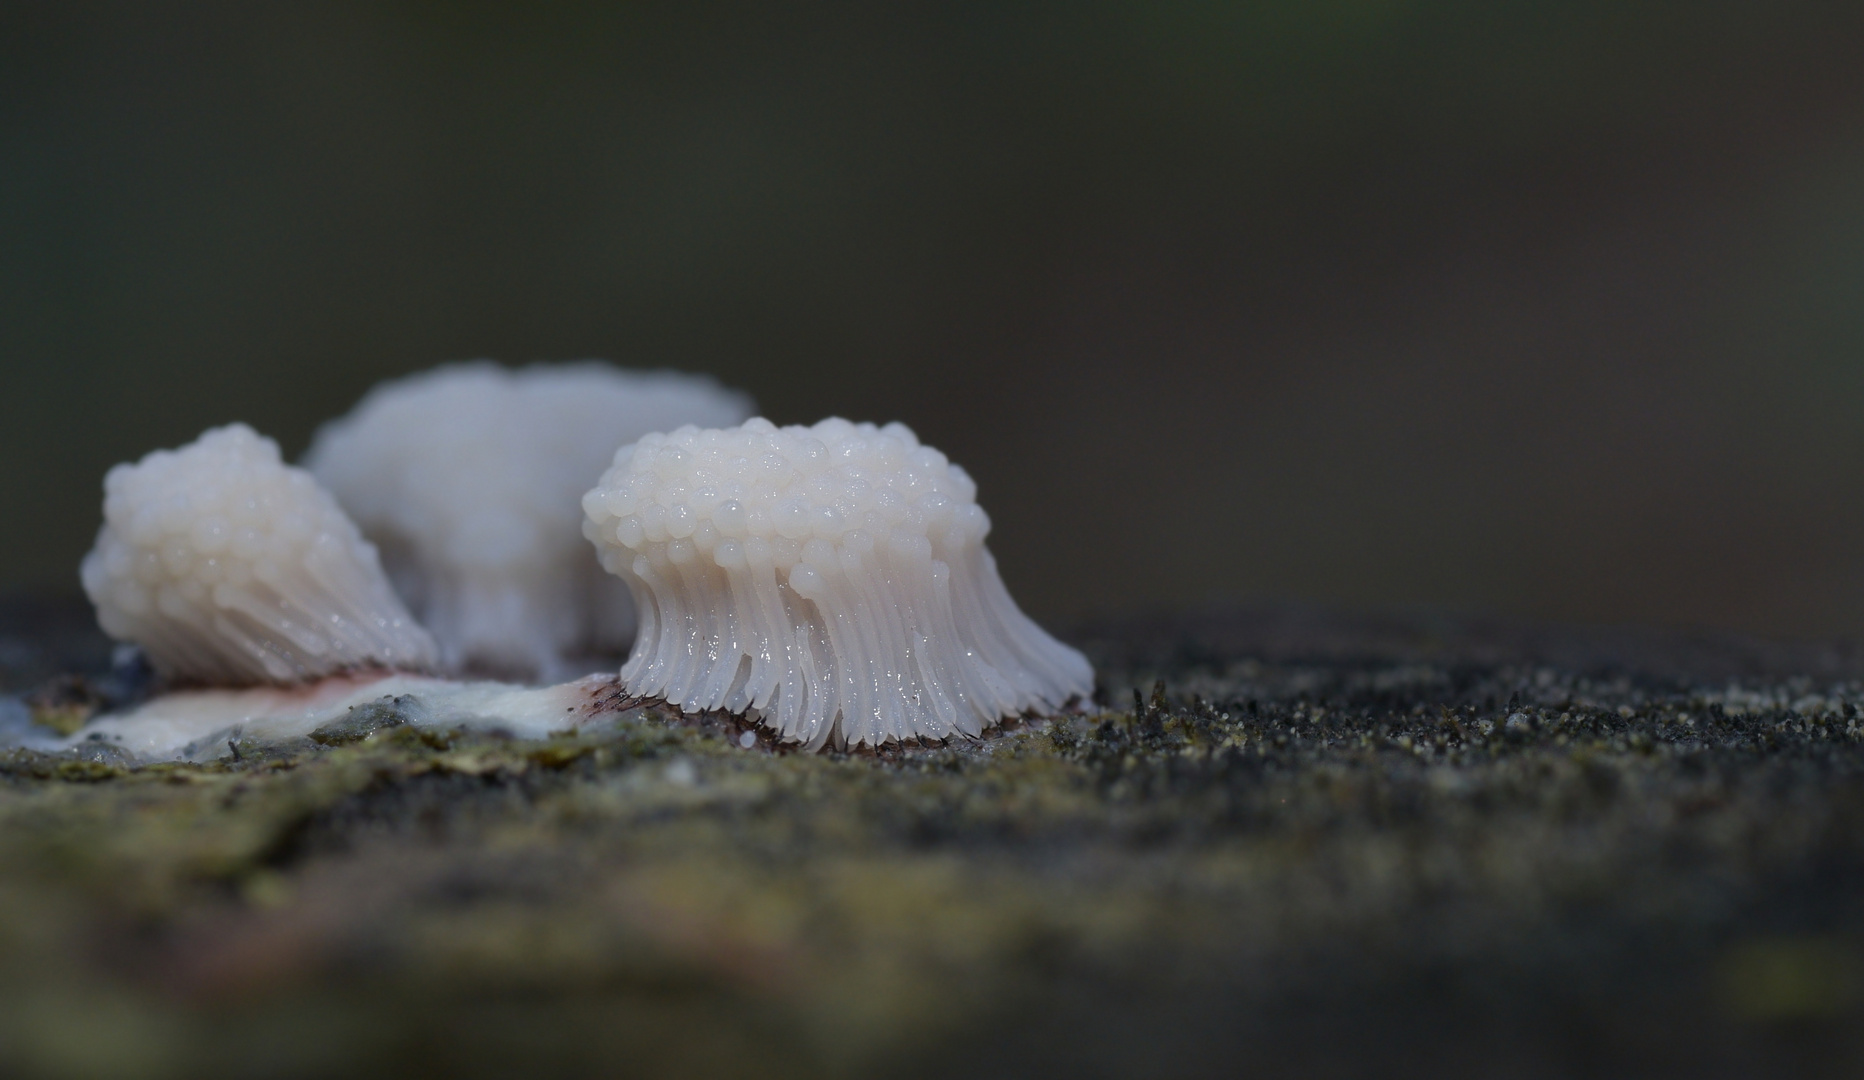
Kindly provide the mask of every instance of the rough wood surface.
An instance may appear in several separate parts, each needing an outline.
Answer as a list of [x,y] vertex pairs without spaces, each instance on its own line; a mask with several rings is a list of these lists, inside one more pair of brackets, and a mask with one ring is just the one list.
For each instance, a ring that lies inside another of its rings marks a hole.
[[[1360,620],[1277,610],[1128,623],[1079,636],[1099,664],[1109,711],[964,744],[874,755],[810,756],[742,748],[732,724],[672,722],[649,709],[541,743],[414,732],[388,702],[298,745],[249,745],[218,765],[129,768],[102,752],[0,758],[0,1064],[9,1074],[151,1076],[350,1074],[1071,1075],[1842,1075],[1864,1057],[1864,664],[1854,649],[1420,619]],[[17,603],[0,614],[2,689],[52,704],[129,693],[79,609]]]

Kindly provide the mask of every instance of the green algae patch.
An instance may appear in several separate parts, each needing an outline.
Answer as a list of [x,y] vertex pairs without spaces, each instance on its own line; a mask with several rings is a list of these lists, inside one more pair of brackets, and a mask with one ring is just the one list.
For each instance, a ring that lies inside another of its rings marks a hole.
[[60,736],[68,736],[76,732],[104,706],[106,700],[89,681],[78,675],[63,675],[42,685],[23,699],[34,723]]
[[405,696],[370,702],[350,708],[344,717],[318,727],[309,734],[309,740],[321,746],[338,746],[363,741],[383,731],[410,723],[406,710],[413,704],[413,698]]
[[1864,689],[1848,675],[1705,677],[1353,638],[1349,649],[1294,651],[1278,640],[1156,649],[1136,632],[1100,646],[1102,680],[1120,708],[1014,725],[988,739],[847,755],[801,755],[743,735],[740,722],[637,710],[543,741],[420,728],[380,701],[298,741],[244,744],[212,764],[134,765],[102,750],[0,754],[0,1060],[10,1074],[152,1076],[349,1073],[823,1075],[1225,1073],[1243,1059],[1292,1076],[1445,1051],[1501,1074],[1635,1050],[1713,1077],[1766,1062],[1787,1030],[1803,1075],[1857,1053],[1864,918]]

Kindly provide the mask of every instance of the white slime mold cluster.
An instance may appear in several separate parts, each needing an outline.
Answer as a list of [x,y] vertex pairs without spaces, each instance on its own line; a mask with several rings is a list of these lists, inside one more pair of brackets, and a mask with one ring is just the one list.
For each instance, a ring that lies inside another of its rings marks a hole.
[[134,465],[117,465],[105,477],[104,527],[81,567],[81,580],[108,635],[141,646],[156,669],[168,678],[231,685],[261,682],[289,683],[362,667],[422,669],[438,659],[434,643],[398,600],[379,566],[376,552],[309,473],[283,464],[276,444],[241,423],[211,430],[181,450],[153,452]]
[[597,486],[583,497],[584,533],[597,547],[604,567],[628,583],[640,613],[640,634],[620,677],[629,694],[663,699],[688,711],[751,712],[785,739],[811,748],[978,734],[1001,719],[1029,711],[1053,711],[1092,693],[1093,672],[1083,655],[1057,642],[1020,612],[1004,588],[984,539],[990,525],[968,475],[898,422],[882,428],[830,418],[812,427],[777,427],[760,418],[727,430],[680,429],[621,449]]
[[569,673],[564,661],[575,654],[625,648],[634,627],[627,591],[602,571],[579,535],[578,499],[610,461],[617,447],[682,424],[727,425],[741,422],[754,410],[749,398],[699,376],[622,371],[598,362],[506,369],[488,361],[453,365],[379,385],[348,415],[322,428],[305,461],[381,551],[391,579],[440,645],[446,667],[530,678],[559,678]]

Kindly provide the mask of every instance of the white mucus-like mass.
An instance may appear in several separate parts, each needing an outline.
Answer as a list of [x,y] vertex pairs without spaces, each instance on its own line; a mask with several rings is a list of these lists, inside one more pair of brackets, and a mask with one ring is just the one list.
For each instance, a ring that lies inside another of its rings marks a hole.
[[152,452],[137,463],[117,465],[105,476],[104,525],[81,567],[81,580],[107,634],[142,647],[157,672],[171,680],[230,685],[296,682],[359,668],[426,669],[438,660],[434,643],[397,598],[378,563],[377,552],[308,472],[283,464],[276,444],[241,423],[210,430],[185,448]]
[[513,371],[487,361],[449,365],[375,387],[349,414],[320,430],[304,462],[381,549],[390,578],[439,643],[446,668],[536,679],[564,678],[574,657],[627,647],[635,623],[627,591],[601,570],[580,534],[578,500],[621,447],[648,433],[690,424],[717,426],[739,423],[754,411],[750,398],[703,377],[666,372],[623,371],[599,362],[533,366]]
[[983,541],[990,526],[969,476],[901,423],[879,428],[832,418],[810,427],[777,427],[761,418],[724,430],[687,427],[625,447],[583,502],[585,535],[595,544],[604,567],[628,584],[640,614],[640,634],[620,677],[629,694],[662,699],[689,712],[716,710],[752,714],[786,740],[816,748],[977,735],[1006,716],[1059,710],[1092,694],[1093,672],[1085,657],[1051,637],[1016,608]]
[[368,673],[330,678],[293,687],[186,690],[161,695],[128,712],[100,717],[64,740],[40,740],[35,749],[52,750],[108,745],[141,762],[178,760],[211,761],[238,754],[233,745],[244,739],[271,744],[311,734],[324,725],[344,720],[352,709],[372,703],[390,704],[400,720],[421,728],[495,730],[520,738],[540,738],[579,726],[590,718],[593,698],[611,684],[608,677],[537,688],[486,682],[458,682],[418,675]]

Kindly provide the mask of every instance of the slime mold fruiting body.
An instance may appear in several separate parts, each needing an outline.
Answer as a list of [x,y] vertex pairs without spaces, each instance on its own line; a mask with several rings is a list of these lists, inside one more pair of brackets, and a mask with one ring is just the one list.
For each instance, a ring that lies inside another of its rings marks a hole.
[[750,400],[706,378],[663,372],[627,372],[599,363],[539,365],[513,371],[487,361],[451,365],[375,387],[349,415],[323,427],[306,457],[306,465],[334,494],[371,540],[380,545],[391,579],[441,647],[446,667],[530,678],[561,678],[571,655],[626,647],[634,619],[626,591],[602,572],[579,536],[577,500],[624,443],[686,423],[727,426],[752,414]]
[[283,464],[276,444],[241,423],[208,431],[186,448],[151,453],[135,464],[116,465],[105,477],[104,526],[81,568],[81,580],[108,635],[141,646],[157,671],[169,679],[229,685],[297,682],[357,668],[425,669],[437,661],[436,646],[391,590],[373,548],[308,472]]
[[629,692],[696,711],[752,712],[783,739],[814,748],[976,735],[1005,717],[1060,709],[1092,693],[1093,671],[1083,655],[1051,638],[1015,607],[983,542],[990,526],[969,476],[899,423],[880,428],[831,418],[811,427],[783,427],[756,418],[737,428],[650,435],[616,453],[613,466],[583,499],[584,529],[607,569],[627,582],[640,614],[640,635],[620,677]]

